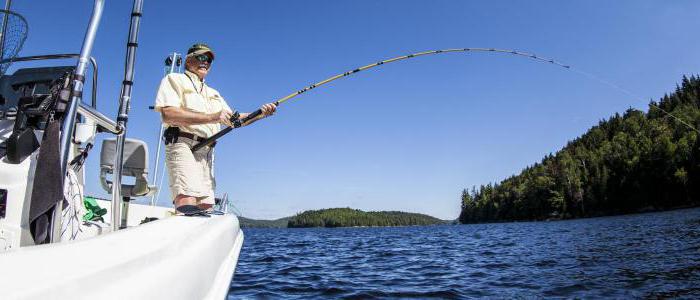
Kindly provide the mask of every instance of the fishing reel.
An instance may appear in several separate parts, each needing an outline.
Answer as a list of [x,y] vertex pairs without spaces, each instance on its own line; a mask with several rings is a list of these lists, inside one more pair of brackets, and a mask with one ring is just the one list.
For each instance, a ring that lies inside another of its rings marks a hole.
[[234,110],[230,119],[231,123],[233,124],[233,128],[237,128],[241,127],[243,123],[240,117],[240,113],[238,111]]

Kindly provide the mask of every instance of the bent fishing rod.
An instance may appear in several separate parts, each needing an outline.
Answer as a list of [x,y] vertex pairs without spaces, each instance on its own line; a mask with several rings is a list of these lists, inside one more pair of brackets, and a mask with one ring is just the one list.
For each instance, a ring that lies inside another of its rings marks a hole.
[[[490,52],[508,54],[530,58],[539,61],[552,64],[569,69],[570,66],[551,59],[546,58],[530,53],[515,50],[491,48],[453,48],[455,49],[435,50],[427,51],[396,57],[367,65],[336,75],[308,86],[272,102],[274,105],[278,106],[287,101],[308,91],[336,80],[371,68],[390,63],[416,57],[436,54],[456,52]],[[256,118],[262,114],[262,110],[260,108],[241,119],[239,112],[234,112],[231,121],[233,125],[225,128],[214,135],[195,145],[191,151],[196,151],[215,142],[218,139],[233,130],[242,126],[248,122]]]
[[[336,75],[308,86],[272,102],[274,105],[278,106],[285,102],[310,90],[355,73],[382,65],[411,58],[422,56],[437,54],[457,52],[489,52],[513,55],[533,59],[540,62],[552,64],[567,69],[573,70],[620,91],[621,91],[631,96],[636,97],[633,93],[618,86],[584,71],[572,69],[570,65],[565,64],[552,59],[521,51],[508,49],[488,48],[452,48],[454,49],[434,50],[421,52],[392,58],[367,65],[342,73]],[[214,135],[195,145],[191,151],[196,151],[215,142],[216,140],[232,131],[232,130],[240,127],[264,113],[259,109],[240,119],[240,113],[234,112],[231,121],[233,125],[225,128]],[[653,104],[649,104],[653,107],[672,117],[700,134],[698,129],[667,111]]]

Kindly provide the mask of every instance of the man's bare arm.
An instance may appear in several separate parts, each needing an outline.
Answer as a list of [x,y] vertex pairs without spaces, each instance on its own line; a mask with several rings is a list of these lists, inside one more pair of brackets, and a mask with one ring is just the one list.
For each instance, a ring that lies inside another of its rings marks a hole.
[[230,120],[231,112],[224,110],[210,114],[193,112],[177,107],[170,106],[168,107],[163,107],[161,110],[163,121],[168,124],[175,125],[184,126],[204,124],[217,123],[223,124],[229,126],[231,126]]

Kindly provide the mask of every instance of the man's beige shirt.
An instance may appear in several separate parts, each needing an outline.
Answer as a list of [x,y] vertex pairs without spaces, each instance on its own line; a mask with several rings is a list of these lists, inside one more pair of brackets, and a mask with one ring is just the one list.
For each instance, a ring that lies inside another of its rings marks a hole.
[[[163,107],[173,106],[182,108],[193,112],[204,113],[213,113],[221,111],[222,109],[231,110],[222,96],[217,91],[201,81],[197,75],[187,70],[184,74],[174,73],[169,74],[163,78],[158,90],[155,105],[155,110],[161,112]],[[182,131],[194,134],[201,137],[210,137],[219,131],[221,127],[218,123],[183,126],[178,126]]]

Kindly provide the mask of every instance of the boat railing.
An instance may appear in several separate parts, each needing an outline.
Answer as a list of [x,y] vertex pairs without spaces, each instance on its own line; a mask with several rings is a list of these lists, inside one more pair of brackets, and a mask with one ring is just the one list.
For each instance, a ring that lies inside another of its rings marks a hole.
[[[66,176],[68,167],[70,150],[72,145],[73,136],[75,128],[78,109],[79,105],[82,101],[82,96],[84,85],[86,71],[103,12],[104,8],[105,0],[95,0],[92,13],[85,35],[72,80],[72,86],[71,95],[64,118],[60,138],[60,152],[61,168],[63,176]],[[54,219],[51,238],[52,243],[60,239],[60,234],[61,226],[56,224],[61,224],[62,201],[58,201],[53,218]]]
[[83,116],[89,119],[94,121],[95,123],[103,128],[109,132],[113,134],[120,134],[121,130],[118,126],[116,122],[112,120],[94,108],[90,106],[80,103],[78,107],[78,113]]

